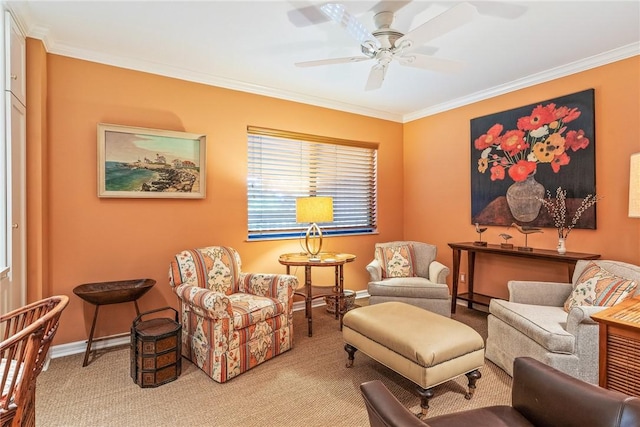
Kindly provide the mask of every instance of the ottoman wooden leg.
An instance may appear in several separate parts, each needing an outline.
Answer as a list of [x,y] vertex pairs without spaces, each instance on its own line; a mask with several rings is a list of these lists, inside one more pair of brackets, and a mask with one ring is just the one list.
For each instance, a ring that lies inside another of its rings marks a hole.
[[464,395],[467,400],[471,399],[475,391],[476,387],[476,381],[481,378],[481,373],[476,369],[466,374],[466,375],[468,379],[468,393]]
[[344,348],[346,352],[347,350],[348,356],[348,361],[346,365],[347,369],[353,366],[355,353],[357,350],[357,348],[349,344],[345,344]]
[[427,415],[429,407],[428,403],[429,399],[433,397],[434,393],[433,389],[425,389],[417,385],[417,391],[421,398],[421,404],[420,402],[421,409],[421,413],[415,415],[421,419],[425,419]]

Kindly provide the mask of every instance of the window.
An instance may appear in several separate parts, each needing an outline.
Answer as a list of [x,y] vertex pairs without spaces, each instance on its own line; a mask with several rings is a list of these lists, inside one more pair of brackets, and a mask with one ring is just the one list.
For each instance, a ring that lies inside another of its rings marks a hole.
[[344,140],[248,126],[248,235],[250,240],[274,238],[299,237],[309,224],[296,223],[296,198],[311,196],[333,196],[334,222],[321,224],[324,235],[338,235],[374,232],[376,228],[377,202],[376,198],[377,144]]

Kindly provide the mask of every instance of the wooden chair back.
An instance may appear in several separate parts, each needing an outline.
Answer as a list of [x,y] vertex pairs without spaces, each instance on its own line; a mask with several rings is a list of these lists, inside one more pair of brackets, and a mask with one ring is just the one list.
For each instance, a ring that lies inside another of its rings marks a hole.
[[36,380],[43,368],[47,354],[58,327],[60,315],[69,302],[68,296],[62,295],[51,297],[32,303],[8,313],[0,317],[0,331],[2,338],[0,346],[0,426],[35,426],[35,392]]

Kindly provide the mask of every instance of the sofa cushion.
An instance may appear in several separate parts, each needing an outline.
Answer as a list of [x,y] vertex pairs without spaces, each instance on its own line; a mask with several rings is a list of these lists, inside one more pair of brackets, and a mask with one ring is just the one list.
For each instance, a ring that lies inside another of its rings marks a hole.
[[241,267],[239,255],[233,248],[218,246],[185,250],[175,256],[170,268],[169,277],[172,286],[176,288],[182,284],[187,284],[209,289],[227,295],[238,292],[237,282]]
[[284,305],[276,299],[241,293],[236,293],[228,296],[233,313],[234,329],[242,329],[284,313]]
[[566,331],[567,314],[562,307],[532,305],[518,303],[496,299],[491,299],[490,313],[496,317],[536,342],[550,352],[557,353],[573,354],[575,350],[575,336]]
[[395,297],[418,298],[443,299],[449,299],[449,290],[447,285],[434,283],[427,279],[420,277],[409,277],[405,278],[391,278],[381,281],[373,282],[369,282],[368,287],[368,291],[371,296],[381,296]]
[[381,265],[382,273],[382,278],[395,277],[415,277],[415,255],[413,245],[404,243],[391,246],[376,246],[375,257]]
[[564,304],[564,311],[569,312],[574,306],[612,306],[624,300],[633,296],[638,284],[636,281],[628,279],[618,276],[599,266],[592,262],[587,266],[576,281],[576,285]]

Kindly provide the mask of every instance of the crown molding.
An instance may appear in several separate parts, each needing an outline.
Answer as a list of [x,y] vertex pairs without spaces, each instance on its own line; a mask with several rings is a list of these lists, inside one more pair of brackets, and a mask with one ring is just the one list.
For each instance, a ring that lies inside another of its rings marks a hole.
[[2,1],[1,3],[3,8],[11,13],[19,28],[25,36],[41,40],[43,43],[45,50],[49,51],[49,47],[52,45],[49,35],[50,31],[46,28],[33,24],[33,19],[26,1]]
[[41,40],[47,52],[79,59],[198,83],[321,107],[396,122],[405,123],[525,88],[635,56],[640,55],[640,43],[636,42],[604,53],[535,74],[498,86],[404,115],[302,94],[295,92],[277,89],[226,78],[212,76],[205,73],[137,59],[75,48],[54,42],[49,35],[48,29],[33,25],[26,2],[16,1],[2,1],[3,6],[11,11],[19,25],[27,36]]
[[125,57],[102,54],[98,52],[78,49],[56,44],[46,43],[46,32],[37,33],[38,28],[34,28],[30,33],[33,37],[40,36],[44,43],[47,52],[103,64],[155,74],[213,86],[322,107],[396,122],[405,123],[515,91],[621,60],[640,55],[640,43],[635,43],[559,67],[535,74],[501,85],[425,109],[403,115],[382,111],[278,89],[271,88],[230,79],[211,76],[205,73]]
[[47,52],[74,58],[163,76],[234,90],[286,100],[377,118],[398,122],[402,121],[402,115],[312,96],[289,91],[272,88],[221,77],[212,76],[206,73],[191,70],[147,61],[142,61],[134,58],[104,54],[99,52],[74,48],[56,43],[47,47]]
[[625,59],[640,55],[640,43],[632,43],[632,44],[578,61],[538,73],[498,86],[463,97],[425,109],[404,115],[403,118],[403,123],[405,123],[467,105],[518,90],[587,70]]

